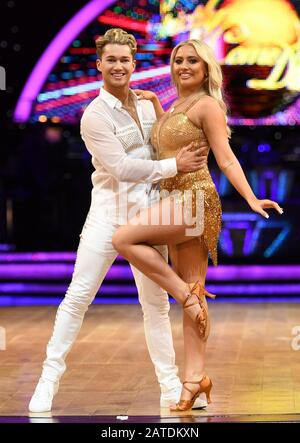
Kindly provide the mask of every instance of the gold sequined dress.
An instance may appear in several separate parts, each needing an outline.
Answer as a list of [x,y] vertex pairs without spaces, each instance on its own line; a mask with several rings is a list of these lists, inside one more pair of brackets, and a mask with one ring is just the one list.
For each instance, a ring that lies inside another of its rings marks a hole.
[[[204,224],[201,239],[203,239],[214,265],[217,265],[217,247],[218,239],[221,228],[221,216],[222,216],[220,199],[212,179],[207,164],[205,167],[195,172],[187,173],[179,173],[174,177],[162,180],[160,183],[160,188],[169,192],[180,191],[183,195],[184,191],[192,190],[192,196],[193,214],[196,214],[195,210],[197,189],[203,191],[204,199]],[[207,155],[210,148],[204,132],[201,128],[199,128],[191,121],[187,115],[187,111],[196,103],[199,98],[192,100],[181,112],[167,112],[153,125],[151,136],[151,142],[156,151],[158,160],[176,156],[180,149],[194,141],[196,150],[204,146],[208,147]]]

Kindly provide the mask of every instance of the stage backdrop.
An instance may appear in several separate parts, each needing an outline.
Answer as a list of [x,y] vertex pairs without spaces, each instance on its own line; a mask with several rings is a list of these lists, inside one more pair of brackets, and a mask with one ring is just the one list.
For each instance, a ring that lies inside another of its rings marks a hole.
[[49,44],[27,82],[17,104],[14,117],[16,121],[44,122],[50,119],[56,122],[77,123],[86,104],[97,95],[101,82],[95,67],[95,50],[93,42],[99,34],[103,34],[108,27],[120,27],[134,33],[138,42],[137,69],[133,77],[132,87],[151,89],[157,92],[166,109],[176,96],[174,87],[171,83],[168,63],[171,50],[178,42],[190,38],[203,38],[215,51],[223,69],[225,91],[230,111],[230,123],[237,125],[294,125],[300,123],[300,19],[295,4],[288,0],[210,0],[206,2],[186,0],[182,1],[103,1],[93,0],[78,12],[65,26]]
[[[74,14],[45,47],[23,87],[15,106],[13,118],[16,130],[23,131],[18,150],[19,169],[15,170],[18,185],[8,195],[6,186],[3,200],[6,222],[1,231],[2,243],[9,242],[22,249],[74,249],[89,205],[90,193],[90,159],[79,136],[79,121],[86,105],[96,96],[101,85],[101,77],[95,67],[96,58],[94,40],[111,27],[121,27],[134,34],[138,42],[137,68],[132,78],[132,88],[154,89],[167,109],[177,95],[170,79],[169,61],[170,53],[175,44],[187,38],[202,38],[212,46],[221,64],[224,75],[224,91],[229,110],[229,122],[233,128],[232,147],[240,161],[254,190],[259,197],[276,199],[285,209],[284,218],[275,214],[267,221],[252,213],[211,159],[211,172],[223,203],[223,227],[220,243],[220,252],[223,260],[259,260],[298,261],[299,228],[297,222],[299,207],[299,182],[297,176],[300,154],[299,130],[300,116],[300,39],[299,2],[286,0],[162,1],[152,0],[125,1],[91,0]],[[10,184],[16,179],[9,176]]]

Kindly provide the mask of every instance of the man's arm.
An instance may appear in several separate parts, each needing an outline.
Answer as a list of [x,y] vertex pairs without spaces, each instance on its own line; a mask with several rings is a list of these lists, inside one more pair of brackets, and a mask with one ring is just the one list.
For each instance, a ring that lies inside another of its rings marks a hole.
[[114,134],[112,124],[99,117],[96,113],[89,113],[83,116],[81,123],[81,134],[88,150],[114,177],[121,181],[132,182],[152,182],[177,175],[177,170],[176,159],[174,158],[158,161],[147,160],[134,158],[127,155],[121,143]]
[[127,155],[122,145],[113,132],[113,125],[92,111],[83,115],[81,122],[81,134],[88,150],[114,177],[121,181],[132,182],[146,182],[150,183],[174,176],[179,172],[187,172],[196,170],[203,166],[202,158],[194,152],[190,151],[189,147],[185,147],[178,153],[177,157],[157,161],[151,160],[133,158]]

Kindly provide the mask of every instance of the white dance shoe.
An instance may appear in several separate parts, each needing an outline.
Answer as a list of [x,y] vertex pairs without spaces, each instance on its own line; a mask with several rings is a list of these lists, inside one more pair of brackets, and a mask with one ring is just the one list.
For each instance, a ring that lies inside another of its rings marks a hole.
[[[174,405],[178,403],[180,399],[181,391],[181,387],[168,392],[164,393],[161,394],[160,401],[160,407],[163,408],[168,408],[172,405]],[[198,397],[193,405],[192,409],[202,409],[207,407],[207,402],[206,400],[199,397]]]
[[51,411],[52,406],[52,402],[55,395],[58,392],[59,382],[55,383],[41,378],[40,379],[37,385],[34,393],[29,404],[29,411],[31,412],[38,413],[47,412]]

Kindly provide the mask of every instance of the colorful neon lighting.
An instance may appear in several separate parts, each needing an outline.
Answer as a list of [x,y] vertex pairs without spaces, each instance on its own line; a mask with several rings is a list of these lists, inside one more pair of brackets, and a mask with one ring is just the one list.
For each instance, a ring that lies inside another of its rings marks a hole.
[[[45,93],[40,93],[36,100],[40,103],[47,101],[51,99],[57,99],[63,96],[71,96],[79,93],[91,91],[98,91],[102,85],[104,81],[96,81],[70,87],[45,92]],[[132,74],[131,79],[132,82],[142,80],[151,79],[154,77],[158,77],[162,75],[170,74],[170,69],[169,65],[164,67],[151,69],[140,72],[134,73]]]
[[[98,15],[112,4],[118,2],[92,0],[67,23],[54,39],[36,65],[23,90],[15,110],[14,121],[25,122],[31,117],[31,122],[44,121],[55,118],[60,119],[61,123],[77,124],[85,106],[97,95],[97,89],[101,84],[96,77],[97,73],[93,66],[94,60],[87,61],[87,72],[80,75],[79,68],[69,55],[63,57],[62,63],[69,63],[67,70],[60,75],[60,80],[56,82],[57,76],[53,73],[41,94],[41,90],[52,68],[62,55],[64,50],[69,49],[69,53],[86,56],[95,52],[93,48],[76,47],[68,48],[78,36],[81,31],[97,16],[99,22],[136,30],[142,33],[148,32],[152,35],[156,25],[164,27],[164,20],[177,2],[161,1],[161,16],[155,15],[148,9],[131,11],[130,16],[125,15],[124,5],[117,5],[100,16]],[[264,0],[254,0],[250,2],[244,0],[226,0],[222,2],[215,0],[208,0],[205,5],[197,5],[189,0],[181,0],[180,4],[184,10],[194,12],[185,14],[185,24],[189,23],[191,34],[202,29],[200,25],[204,19],[203,30],[207,31],[219,59],[225,61],[226,65],[243,63],[274,66],[273,70],[266,79],[249,78],[248,85],[252,82],[267,82],[264,88],[271,84],[269,90],[274,90],[275,84],[284,80],[287,87],[300,88],[299,64],[300,50],[299,44],[295,42],[294,28],[299,22],[296,11],[289,1],[277,0],[275,9],[280,6],[280,11],[287,11],[287,15],[280,22],[279,31],[270,23],[276,19],[272,9],[272,20],[266,25],[272,28],[269,33],[254,33],[254,28],[261,25],[259,16],[253,4],[260,4],[264,11],[269,9],[264,6]],[[165,71],[164,78],[155,78],[156,72],[153,68],[153,57],[169,53],[172,47],[166,47],[164,41],[151,41],[151,36],[146,35],[137,40],[142,49],[140,55],[143,61],[139,66],[144,70],[139,72],[140,78],[134,74],[133,81],[135,88],[150,89],[157,93],[165,109],[169,106],[176,96],[175,88],[171,85],[169,72]],[[292,125],[300,123],[300,97],[286,109],[264,117],[254,116],[247,117],[229,116],[229,125]],[[271,45],[267,48],[263,45],[259,46],[256,39],[272,38],[273,44],[284,27],[284,47]],[[222,53],[224,41],[228,42],[233,40],[238,46],[226,54]],[[174,38],[181,38],[180,29],[175,26]],[[275,3],[271,0],[265,0],[268,5]],[[232,32],[235,24],[238,33]],[[248,27],[251,33],[244,31]],[[293,24],[286,27],[286,22]],[[154,81],[149,81],[152,74]],[[166,26],[167,33],[171,30]],[[257,88],[263,87],[257,83]],[[177,15],[182,18],[184,14]],[[221,29],[221,35],[217,35]],[[145,81],[148,77],[149,83]]]
[[[300,294],[300,283],[257,283],[213,284],[209,283],[205,285],[208,290],[219,295],[256,295],[260,294],[271,295],[275,294],[279,295],[286,294]],[[0,307],[4,300],[9,300],[13,304],[17,304],[19,298],[23,294],[37,294],[37,300],[39,300],[39,295],[43,294],[64,295],[69,286],[65,284],[54,284],[28,283],[0,283]],[[135,285],[103,285],[97,294],[101,297],[103,295],[119,296],[118,300],[122,302],[124,295],[131,296],[137,296],[137,290]],[[31,300],[35,300],[34,296]],[[9,296],[8,294],[14,294]]]
[[230,234],[230,230],[242,229],[246,231],[244,239],[243,252],[244,255],[249,255],[254,253],[260,235],[263,230],[268,229],[280,228],[281,230],[276,237],[264,252],[264,256],[268,258],[272,256],[290,233],[292,228],[288,221],[280,220],[273,220],[264,221],[260,215],[251,213],[223,213],[223,222],[224,226],[220,238],[220,244],[222,249],[227,255],[232,256],[234,252],[233,247],[233,242]]
[[139,21],[126,17],[121,17],[116,14],[114,14],[110,16],[102,16],[98,19],[100,23],[111,25],[113,27],[119,27],[146,33],[147,31],[147,26],[148,26],[146,21]]
[[88,4],[81,9],[61,30],[52,41],[35,66],[26,83],[17,104],[14,115],[14,121],[19,122],[26,122],[30,116],[33,103],[40,91],[48,76],[60,57],[72,42],[85,27],[108,7],[115,3],[115,0],[91,0]]

